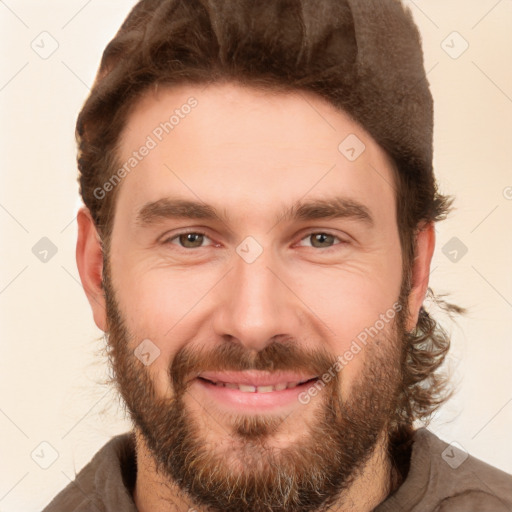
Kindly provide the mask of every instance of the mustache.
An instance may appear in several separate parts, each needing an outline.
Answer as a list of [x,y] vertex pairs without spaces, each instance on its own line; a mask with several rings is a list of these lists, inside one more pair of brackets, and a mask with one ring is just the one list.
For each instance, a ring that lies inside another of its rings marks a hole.
[[282,341],[275,341],[260,351],[249,351],[241,344],[234,342],[226,342],[210,349],[198,348],[189,345],[185,346],[177,352],[169,369],[169,377],[177,395],[184,393],[189,384],[203,371],[240,371],[255,370],[272,372],[277,371],[302,371],[320,376],[331,368],[338,359],[323,348],[310,349],[301,347],[294,339],[286,338]]

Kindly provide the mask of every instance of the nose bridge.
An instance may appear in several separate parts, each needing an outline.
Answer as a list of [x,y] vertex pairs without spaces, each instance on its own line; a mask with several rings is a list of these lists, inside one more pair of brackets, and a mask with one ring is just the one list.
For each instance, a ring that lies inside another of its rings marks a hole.
[[224,336],[229,335],[248,348],[259,351],[272,342],[272,338],[278,335],[298,335],[294,330],[296,321],[292,299],[293,295],[278,278],[279,272],[275,270],[279,265],[270,249],[255,251],[255,247],[250,245],[250,240],[248,245],[240,244],[234,257],[232,270],[228,275],[228,279],[224,280],[224,287],[221,301],[216,309],[214,325],[218,335]]

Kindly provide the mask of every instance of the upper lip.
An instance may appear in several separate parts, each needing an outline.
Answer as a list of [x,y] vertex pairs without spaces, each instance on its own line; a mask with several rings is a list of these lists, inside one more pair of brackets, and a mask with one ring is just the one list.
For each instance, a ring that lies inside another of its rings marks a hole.
[[201,372],[198,377],[214,382],[230,383],[254,386],[274,386],[282,383],[295,382],[304,382],[316,378],[316,375],[293,372],[268,372],[251,370],[249,371],[233,371],[221,372],[209,371]]

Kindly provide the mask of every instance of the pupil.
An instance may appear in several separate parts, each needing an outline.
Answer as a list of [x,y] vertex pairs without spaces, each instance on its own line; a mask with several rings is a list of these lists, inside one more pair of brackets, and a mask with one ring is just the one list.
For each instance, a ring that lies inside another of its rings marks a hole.
[[188,243],[192,244],[194,247],[199,245],[200,247],[202,240],[202,236],[204,235],[193,233],[188,233],[190,234],[183,235],[184,239],[185,245]]
[[331,235],[324,233],[321,233],[314,235],[315,240],[319,242],[321,243],[319,244],[325,243],[326,239],[327,238],[332,237]]

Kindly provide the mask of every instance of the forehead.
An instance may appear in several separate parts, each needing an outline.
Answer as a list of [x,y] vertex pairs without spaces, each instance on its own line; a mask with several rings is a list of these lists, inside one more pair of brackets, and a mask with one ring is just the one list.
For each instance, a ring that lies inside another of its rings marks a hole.
[[343,196],[362,204],[366,203],[375,218],[393,215],[395,196],[394,173],[391,160],[367,132],[346,114],[314,94],[301,92],[272,92],[231,84],[218,84],[205,87],[186,85],[170,88],[162,88],[143,97],[130,114],[120,140],[119,159],[124,171],[116,211],[122,209],[134,219],[145,205],[169,197],[199,201],[228,212],[238,213],[247,220],[268,214],[273,221],[277,213],[301,199]]

